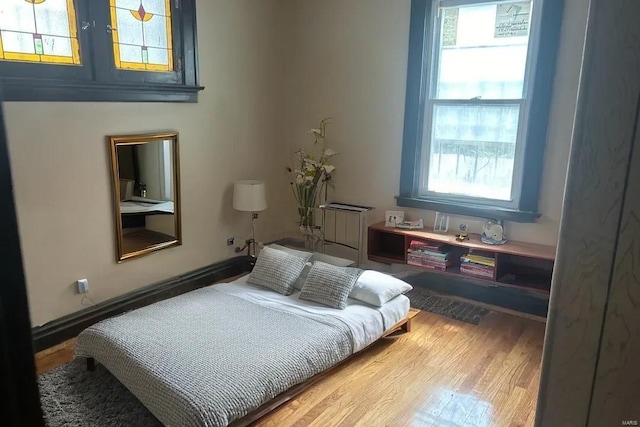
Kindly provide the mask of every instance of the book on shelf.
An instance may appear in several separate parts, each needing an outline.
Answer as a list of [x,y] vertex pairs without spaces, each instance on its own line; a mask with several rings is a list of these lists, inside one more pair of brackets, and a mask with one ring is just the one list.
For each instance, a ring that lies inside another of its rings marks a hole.
[[434,269],[432,270],[446,271],[447,267],[446,265],[435,264],[429,263],[423,263],[419,261],[407,260],[407,264],[410,265],[417,266],[425,268]]
[[423,257],[436,259],[441,260],[445,260],[449,259],[450,254],[449,252],[445,253],[436,252],[428,251],[416,250],[412,249],[408,249],[407,252],[408,254],[412,254],[415,256],[419,256]]
[[494,275],[493,270],[479,269],[474,268],[469,266],[463,263],[460,267],[461,274],[469,276],[487,279],[493,279]]
[[418,256],[408,252],[407,257],[407,264],[426,267],[431,267],[443,270],[444,271],[447,267],[452,265],[452,260],[436,259],[430,258],[422,256]]
[[429,242],[414,240],[410,241],[410,249],[412,250],[429,251],[433,252],[446,253],[451,250],[451,246],[445,243]]
[[495,271],[495,267],[490,267],[486,265],[470,263],[471,262],[464,262],[460,264],[460,271],[471,272],[469,273],[487,274],[493,276],[493,272]]
[[430,258],[436,260],[441,260],[445,261],[449,259],[451,254],[450,252],[443,253],[439,252],[427,251],[408,249],[406,253],[413,256],[418,257]]
[[417,262],[418,262],[447,265],[452,265],[452,264],[451,260],[447,260],[434,258],[427,257],[417,256],[410,254],[408,254],[407,259],[411,259]]
[[494,258],[469,253],[464,255],[459,258],[464,263],[472,263],[491,267],[495,267],[496,263]]
[[478,264],[467,262],[462,262],[460,267],[464,267],[464,268],[469,270],[486,271],[493,272],[495,269],[495,267],[488,266],[480,264]]
[[494,268],[485,266],[468,263],[461,263],[460,268],[465,270],[467,271],[486,272],[492,274],[493,274],[494,270]]
[[422,254],[414,252],[408,252],[407,255],[408,258],[426,261],[436,263],[451,264],[452,260],[448,258],[442,257],[431,256],[426,254]]

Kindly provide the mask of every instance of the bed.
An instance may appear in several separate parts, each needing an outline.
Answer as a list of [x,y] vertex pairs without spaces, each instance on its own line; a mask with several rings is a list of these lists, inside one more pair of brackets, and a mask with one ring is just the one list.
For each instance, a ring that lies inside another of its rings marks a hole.
[[242,425],[255,419],[250,417],[290,391],[311,380],[400,326],[408,320],[409,300],[405,295],[398,295],[378,307],[350,298],[342,311],[300,298],[300,290],[288,296],[248,282],[248,275],[231,282],[199,289],[101,322],[83,331],[78,338],[75,355],[100,362],[141,401],[166,426],[211,426]]

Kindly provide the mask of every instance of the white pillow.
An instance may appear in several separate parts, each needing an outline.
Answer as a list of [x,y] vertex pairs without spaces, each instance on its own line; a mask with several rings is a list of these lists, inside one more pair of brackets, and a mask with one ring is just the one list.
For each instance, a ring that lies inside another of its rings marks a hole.
[[274,243],[267,245],[267,247],[287,252],[294,255],[304,258],[311,263],[319,261],[336,266],[345,267],[350,267],[354,265],[355,261],[348,259],[338,257],[329,255],[323,253],[315,252],[312,253],[307,251],[299,250],[287,247]]
[[310,262],[320,261],[329,264],[336,266],[345,267],[352,267],[355,263],[353,260],[342,258],[337,257],[321,253],[315,252],[311,256]]
[[299,250],[294,249],[273,243],[266,246],[273,249],[280,250],[288,253],[294,255],[298,256],[305,259],[305,261],[309,261],[313,254],[310,252]]
[[399,295],[409,291],[414,288],[404,281],[383,273],[371,270],[365,270],[359,277],[351,291],[349,297],[375,306],[379,307]]

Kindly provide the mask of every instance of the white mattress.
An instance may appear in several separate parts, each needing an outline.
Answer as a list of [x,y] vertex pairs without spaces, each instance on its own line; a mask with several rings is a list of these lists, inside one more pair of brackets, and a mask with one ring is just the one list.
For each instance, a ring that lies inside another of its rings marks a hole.
[[341,320],[349,327],[353,336],[354,353],[361,350],[382,336],[385,331],[407,316],[410,306],[409,299],[403,295],[399,295],[379,308],[348,298],[348,306],[343,310],[335,309],[312,302],[299,299],[299,291],[289,296],[285,296],[267,288],[247,283],[248,274],[233,282],[215,285],[216,289],[268,307],[296,314],[305,313],[327,316],[332,316]]

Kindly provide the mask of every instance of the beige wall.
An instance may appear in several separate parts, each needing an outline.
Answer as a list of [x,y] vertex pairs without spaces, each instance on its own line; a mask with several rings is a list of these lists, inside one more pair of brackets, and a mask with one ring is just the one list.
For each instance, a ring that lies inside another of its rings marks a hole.
[[[410,9],[410,0],[374,0],[345,2],[340,0],[288,0],[286,68],[286,141],[290,152],[311,140],[305,132],[323,117],[332,116],[334,120],[328,131],[327,145],[341,153],[335,160],[336,166],[334,200],[373,206],[377,208],[369,217],[371,222],[383,220],[385,210],[404,210],[412,219],[423,218],[432,227],[434,212],[396,207],[394,197],[398,194],[403,127]],[[506,223],[508,238],[555,245],[557,240],[570,142],[571,138],[586,23],[588,3],[583,0],[565,0],[566,10],[562,31],[542,186],[539,207],[542,217],[536,224]],[[450,227],[456,227],[462,221],[471,226],[471,231],[479,232],[484,221],[470,218],[452,218]]]
[[[332,199],[375,206],[370,222],[382,220],[385,210],[395,209],[394,198],[398,191],[403,125],[410,1],[271,0],[198,1],[200,80],[206,88],[197,104],[34,103],[9,103],[5,105],[21,237],[33,324],[38,325],[82,308],[80,295],[75,294],[75,279],[88,277],[91,297],[96,303],[143,286],[236,255],[224,242],[230,235],[242,240],[250,233],[249,216],[231,210],[231,185],[235,179],[266,179],[269,207],[260,217],[257,231],[259,240],[267,241],[295,232],[295,209],[284,170],[296,148],[312,142],[306,131],[326,115],[335,118],[328,132],[328,146],[339,151]],[[120,264],[116,264],[106,135],[161,131],[180,131],[184,245]],[[587,12],[586,1],[567,0],[540,204],[543,215],[538,224],[507,224],[509,238],[554,244],[557,237]],[[404,209],[413,217],[433,222],[432,212]],[[478,232],[483,221],[464,220]]]
[[[81,297],[75,293],[75,279],[89,278],[91,300],[98,302],[155,282],[235,255],[224,241],[230,236],[244,239],[250,232],[249,214],[234,212],[231,207],[231,183],[237,179],[267,179],[269,208],[261,215],[258,231],[261,240],[280,237],[277,207],[281,191],[271,184],[282,169],[276,166],[280,155],[273,150],[278,142],[273,125],[277,117],[272,101],[278,97],[279,63],[273,57],[278,3],[271,2],[206,0],[198,3],[201,84],[207,87],[197,104],[35,103],[7,103],[5,107],[21,239],[32,321],[38,325],[82,308]],[[161,131],[176,129],[180,134],[184,245],[116,265],[108,153],[105,135]]]

